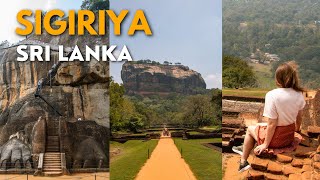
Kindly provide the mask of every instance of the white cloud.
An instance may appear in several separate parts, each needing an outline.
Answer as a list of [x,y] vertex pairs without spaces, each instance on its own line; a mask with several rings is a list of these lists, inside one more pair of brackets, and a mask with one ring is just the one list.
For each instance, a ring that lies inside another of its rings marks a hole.
[[21,10],[25,9],[29,9],[33,11],[38,9],[46,11],[46,10],[54,8],[57,2],[57,0],[27,0],[29,1],[21,0],[8,0],[10,1],[6,1],[5,6],[3,6],[0,10],[0,22],[1,26],[0,41],[7,40],[12,43],[20,40],[24,38],[23,36],[18,36],[15,32],[16,27],[20,27],[20,24],[17,22],[16,17],[17,13]]
[[221,90],[222,86],[222,75],[219,73],[215,73],[217,74],[210,74],[205,76],[204,79],[207,85],[207,88],[220,88]]
[[118,58],[120,55],[121,51],[117,49],[115,49],[113,54],[116,59],[118,59]]
[[46,10],[50,10],[54,8],[57,3],[57,0],[48,0],[46,7]]

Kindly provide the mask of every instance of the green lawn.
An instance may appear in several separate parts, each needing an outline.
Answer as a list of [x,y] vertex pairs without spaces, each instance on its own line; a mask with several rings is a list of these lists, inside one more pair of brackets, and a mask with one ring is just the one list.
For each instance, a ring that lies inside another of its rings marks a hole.
[[222,154],[219,152],[212,149],[206,147],[202,145],[202,143],[215,142],[221,142],[221,138],[209,139],[181,140],[183,139],[175,138],[175,143],[180,152],[181,148],[182,148],[182,153],[183,157],[185,160],[189,165],[194,174],[198,180],[210,180],[221,179],[222,177]]
[[257,77],[258,85],[259,88],[263,88],[272,89],[276,87],[274,78],[271,70],[272,66],[272,64],[267,64],[269,65],[261,64],[251,63],[248,65],[252,66],[256,76]]
[[264,89],[252,88],[236,89],[225,88],[222,90],[222,94],[224,95],[235,96],[252,97],[265,97],[266,93],[272,89]]
[[219,130],[221,129],[221,126],[206,126],[199,128],[202,130],[210,131]]
[[114,156],[111,160],[110,169],[110,179],[113,180],[131,180],[135,178],[141,168],[147,160],[148,156],[148,148],[150,151],[150,155],[156,146],[158,142],[158,140],[151,140],[143,142],[144,141],[138,140],[130,140],[123,144],[111,141],[110,143],[110,147],[111,149],[115,148],[119,148],[121,149],[121,153],[115,157]]

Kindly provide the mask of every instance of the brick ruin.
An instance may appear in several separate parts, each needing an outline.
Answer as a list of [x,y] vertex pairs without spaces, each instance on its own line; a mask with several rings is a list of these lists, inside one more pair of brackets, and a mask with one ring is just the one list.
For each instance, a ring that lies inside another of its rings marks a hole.
[[[244,172],[247,179],[320,179],[320,148],[319,144],[320,140],[320,90],[316,91],[310,91],[305,93],[306,101],[306,105],[303,111],[303,121],[301,129],[301,134],[304,139],[300,144],[296,150],[290,153],[285,153],[272,156],[262,156],[258,157],[251,153],[249,160],[252,168],[248,171]],[[243,142],[247,125],[255,124],[262,121],[263,101],[253,103],[252,101],[244,100],[240,98],[238,101],[234,99],[223,98],[223,152],[230,153],[232,152],[231,147],[234,145],[241,145]]]

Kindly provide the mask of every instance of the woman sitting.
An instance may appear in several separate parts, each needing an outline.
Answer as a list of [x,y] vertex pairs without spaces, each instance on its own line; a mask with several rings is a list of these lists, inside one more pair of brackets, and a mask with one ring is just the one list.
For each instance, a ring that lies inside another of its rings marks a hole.
[[256,141],[258,145],[254,150],[254,154],[258,155],[270,148],[273,149],[277,149],[287,147],[292,145],[295,137],[295,131],[300,131],[302,109],[304,108],[305,104],[303,93],[304,89],[300,87],[297,69],[297,65],[293,62],[289,62],[280,65],[277,69],[275,74],[275,78],[278,88],[268,92],[265,98],[265,104],[263,116],[269,120],[263,125],[249,126],[244,140],[243,149],[239,147],[233,147],[233,151],[239,153],[241,156],[239,172],[243,172],[251,167],[247,160],[251,151],[254,147]]

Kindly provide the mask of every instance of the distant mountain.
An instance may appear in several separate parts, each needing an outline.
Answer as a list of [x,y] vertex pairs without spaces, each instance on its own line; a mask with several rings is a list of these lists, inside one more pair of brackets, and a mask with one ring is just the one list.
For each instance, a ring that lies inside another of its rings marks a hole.
[[300,67],[300,74],[305,86],[312,88],[320,88],[320,15],[319,11],[320,7],[320,1],[316,0],[227,0],[223,0],[223,51],[224,55],[228,55],[237,56],[243,58],[248,58],[258,50],[264,53],[275,54],[279,56],[281,62],[273,63],[274,68],[279,63],[289,60],[296,60]]

